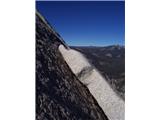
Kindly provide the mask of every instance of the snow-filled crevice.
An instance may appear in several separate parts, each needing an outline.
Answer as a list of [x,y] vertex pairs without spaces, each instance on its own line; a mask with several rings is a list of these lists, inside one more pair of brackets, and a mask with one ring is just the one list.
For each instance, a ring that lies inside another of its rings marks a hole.
[[60,51],[63,57],[71,69],[73,73],[77,76],[82,83],[86,85],[91,93],[97,101],[99,105],[103,110],[107,116],[110,120],[124,120],[124,114],[125,108],[124,101],[119,97],[116,94],[112,89],[105,79],[98,71],[98,70],[93,67],[83,55],[79,52],[75,50],[71,49],[67,49],[62,45],[59,46],[59,51]]

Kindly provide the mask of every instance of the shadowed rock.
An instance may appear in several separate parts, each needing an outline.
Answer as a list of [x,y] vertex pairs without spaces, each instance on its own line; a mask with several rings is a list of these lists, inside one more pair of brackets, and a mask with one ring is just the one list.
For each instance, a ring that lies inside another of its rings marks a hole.
[[90,93],[87,87],[81,83],[71,70],[64,60],[58,49],[59,45],[62,44],[67,48],[68,47],[58,34],[56,32],[40,14],[36,12],[36,120],[108,120],[108,119],[101,108],[99,106],[97,102],[94,98]]

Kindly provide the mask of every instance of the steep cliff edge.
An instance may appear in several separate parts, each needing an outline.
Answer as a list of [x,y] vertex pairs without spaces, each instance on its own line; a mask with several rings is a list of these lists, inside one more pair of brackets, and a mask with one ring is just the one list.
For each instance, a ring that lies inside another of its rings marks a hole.
[[81,83],[75,75],[74,75],[69,67],[64,60],[58,49],[59,45],[62,44],[67,48],[68,47],[58,34],[46,21],[37,11],[36,14],[36,120],[92,120],[108,120],[108,119],[101,108],[99,106],[97,102],[91,94],[86,86]]

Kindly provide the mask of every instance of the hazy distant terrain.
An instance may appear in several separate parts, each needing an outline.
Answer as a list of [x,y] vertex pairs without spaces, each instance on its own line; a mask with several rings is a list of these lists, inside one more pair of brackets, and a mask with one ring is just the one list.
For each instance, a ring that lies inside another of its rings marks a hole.
[[95,66],[101,73],[105,78],[107,78],[109,77],[108,81],[112,87],[118,94],[119,95],[124,99],[126,98],[124,97],[125,91],[125,48],[124,46],[114,45],[113,46],[101,47],[96,47],[90,46],[86,47],[82,46],[72,46],[73,49],[77,50],[82,53],[88,58],[89,62]]

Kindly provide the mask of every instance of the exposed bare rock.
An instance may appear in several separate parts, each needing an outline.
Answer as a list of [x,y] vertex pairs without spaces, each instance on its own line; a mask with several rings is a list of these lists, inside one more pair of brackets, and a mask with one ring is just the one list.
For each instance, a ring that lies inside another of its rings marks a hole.
[[64,60],[58,49],[59,45],[63,44],[67,49],[68,47],[58,34],[39,13],[36,13],[36,120],[108,120],[107,116],[105,115],[103,111],[99,106],[97,102],[91,94],[86,86],[81,83],[71,70]]

